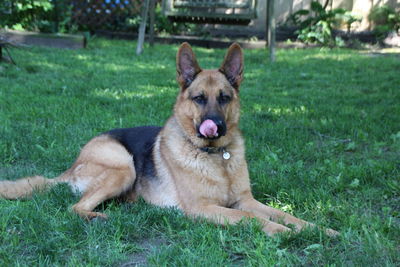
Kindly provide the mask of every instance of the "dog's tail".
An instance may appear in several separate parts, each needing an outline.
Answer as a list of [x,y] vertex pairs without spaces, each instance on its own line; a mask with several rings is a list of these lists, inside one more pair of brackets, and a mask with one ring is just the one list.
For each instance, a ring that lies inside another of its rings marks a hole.
[[44,177],[40,176],[35,176],[23,178],[13,181],[6,180],[0,181],[0,198],[9,199],[16,199],[27,198],[31,197],[34,191],[39,191],[48,189],[60,182],[65,181],[65,174],[53,179],[48,179]]

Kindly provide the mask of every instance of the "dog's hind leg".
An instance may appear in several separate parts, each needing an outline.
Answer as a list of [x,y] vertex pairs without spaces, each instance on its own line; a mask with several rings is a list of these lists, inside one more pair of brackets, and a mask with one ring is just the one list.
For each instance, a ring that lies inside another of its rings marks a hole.
[[90,219],[97,217],[107,218],[105,214],[97,212],[93,212],[93,209],[105,200],[117,197],[126,192],[131,190],[136,178],[136,174],[132,157],[122,145],[113,139],[107,136],[101,136],[93,139],[83,148],[76,162],[70,170],[68,170],[66,175],[70,176],[69,182],[71,186],[82,193],[82,199],[72,207],[73,211],[83,218]]
[[128,169],[124,170],[116,170],[110,169],[104,171],[99,179],[101,182],[97,184],[92,185],[83,195],[79,202],[72,207],[74,212],[83,218],[90,220],[96,217],[107,218],[105,214],[98,212],[93,212],[94,208],[104,201],[118,196],[126,190],[132,186],[133,182],[131,170]]

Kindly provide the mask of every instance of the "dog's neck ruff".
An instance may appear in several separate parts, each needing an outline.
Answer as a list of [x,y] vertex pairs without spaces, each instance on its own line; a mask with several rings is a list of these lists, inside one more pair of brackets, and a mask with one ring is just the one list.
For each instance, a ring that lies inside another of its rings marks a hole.
[[215,154],[222,153],[222,155],[223,159],[228,160],[230,159],[231,155],[226,149],[225,147],[201,147],[200,150],[209,154]]

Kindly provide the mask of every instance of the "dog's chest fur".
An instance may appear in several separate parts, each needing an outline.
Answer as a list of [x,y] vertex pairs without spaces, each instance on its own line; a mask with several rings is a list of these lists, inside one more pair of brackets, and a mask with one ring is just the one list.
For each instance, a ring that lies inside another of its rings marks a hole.
[[222,153],[207,153],[194,146],[184,137],[171,119],[164,128],[157,139],[158,144],[154,147],[160,151],[153,153],[156,155],[160,155],[159,159],[155,159],[156,167],[161,165],[163,169],[158,169],[158,175],[162,181],[171,181],[174,185],[176,197],[179,206],[185,209],[185,206],[206,205],[219,205],[227,207],[233,205],[236,201],[241,192],[249,188],[249,184],[247,172],[247,166],[244,157],[243,141],[240,136],[235,140],[239,141],[225,148],[231,153],[231,158],[227,160],[222,157]]

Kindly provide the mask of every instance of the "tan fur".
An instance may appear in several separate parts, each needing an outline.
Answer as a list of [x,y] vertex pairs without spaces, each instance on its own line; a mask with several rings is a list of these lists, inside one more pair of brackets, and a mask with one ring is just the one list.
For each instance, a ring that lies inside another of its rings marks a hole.
[[31,196],[34,191],[46,189],[45,188],[49,185],[55,182],[57,180],[50,180],[45,178],[41,176],[35,176],[31,177],[28,177],[14,181],[0,181],[0,197],[7,199],[18,199],[27,198]]
[[[122,145],[109,136],[105,135],[94,138],[84,146],[78,158],[71,168],[55,180],[48,180],[42,177],[30,177],[13,182],[7,181],[0,182],[0,197],[14,199],[30,195],[34,189],[59,182],[66,182],[83,195],[80,201],[73,206],[73,210],[82,217],[88,219],[99,217],[106,218],[105,214],[92,211],[96,206],[108,199],[121,196],[128,201],[134,201],[139,197],[150,203],[160,206],[175,206],[190,216],[206,218],[218,224],[234,224],[245,218],[255,218],[260,222],[267,235],[292,230],[284,225],[293,224],[298,231],[312,224],[276,209],[267,206],[254,199],[251,192],[250,182],[245,155],[244,141],[238,128],[240,110],[239,95],[239,87],[243,77],[243,55],[240,47],[236,44],[230,47],[219,70],[201,70],[189,45],[185,43],[180,47],[177,56],[177,81],[181,88],[174,109],[174,113],[169,119],[157,137],[154,146],[153,155],[157,179],[142,179],[135,184],[136,177],[134,159]],[[210,112],[221,115],[225,119],[227,131],[225,136],[215,139],[198,138],[196,126],[200,124],[203,117]],[[207,153],[198,149],[203,147],[223,147],[232,155],[229,160],[223,159],[221,153]],[[195,103],[192,97],[201,94],[208,98],[207,104],[202,106]],[[218,98],[221,94],[230,95],[230,101],[224,105],[218,104]],[[327,233],[333,235],[338,233],[328,228]]]

